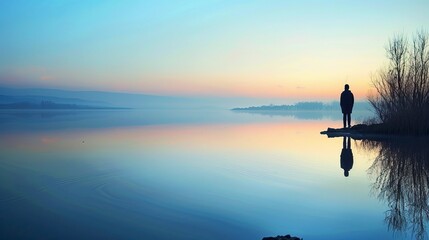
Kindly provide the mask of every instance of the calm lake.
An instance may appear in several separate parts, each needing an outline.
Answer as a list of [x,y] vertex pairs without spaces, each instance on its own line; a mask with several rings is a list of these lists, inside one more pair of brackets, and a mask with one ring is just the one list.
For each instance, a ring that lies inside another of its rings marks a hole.
[[[95,111],[0,111],[0,239],[252,239],[259,240],[263,237],[291,234],[306,239],[414,239],[422,235],[420,226],[426,224],[428,211],[427,202],[427,150],[416,156],[410,156],[416,151],[412,147],[403,151],[394,144],[374,144],[351,140],[348,153],[352,152],[352,159],[341,160],[346,145],[343,138],[328,138],[319,132],[329,127],[341,127],[341,117],[327,114],[271,114],[239,113],[226,110],[185,110],[181,111],[153,110],[99,110]],[[424,159],[420,165],[414,165],[413,157]],[[352,167],[347,178],[342,165]],[[413,219],[423,213],[422,222]]]

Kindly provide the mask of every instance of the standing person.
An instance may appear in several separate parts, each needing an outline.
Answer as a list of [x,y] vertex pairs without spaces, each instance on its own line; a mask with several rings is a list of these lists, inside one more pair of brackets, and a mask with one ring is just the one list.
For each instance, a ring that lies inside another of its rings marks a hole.
[[345,129],[346,127],[346,119],[347,117],[348,127],[349,129],[351,126],[351,115],[354,103],[354,97],[352,93],[349,89],[349,85],[347,84],[345,84],[345,89],[341,94],[340,101],[340,105],[342,110],[343,116],[343,125]]

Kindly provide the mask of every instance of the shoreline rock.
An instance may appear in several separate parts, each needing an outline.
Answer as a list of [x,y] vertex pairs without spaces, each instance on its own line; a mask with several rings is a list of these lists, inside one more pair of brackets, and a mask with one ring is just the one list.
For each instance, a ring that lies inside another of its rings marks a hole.
[[365,139],[372,140],[382,140],[390,137],[394,135],[385,134],[384,127],[382,124],[364,125],[366,124],[358,124],[348,128],[329,128],[325,131],[321,131],[320,134],[326,135],[330,138],[339,137],[350,137],[357,140],[361,140]]
[[278,235],[277,237],[265,237],[261,240],[303,240],[303,239],[298,237],[294,237],[288,234],[289,235],[282,236]]

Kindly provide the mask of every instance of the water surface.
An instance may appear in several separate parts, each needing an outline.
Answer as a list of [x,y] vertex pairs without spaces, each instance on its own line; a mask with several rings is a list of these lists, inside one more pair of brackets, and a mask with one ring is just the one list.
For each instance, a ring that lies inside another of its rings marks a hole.
[[363,147],[362,143],[351,140],[352,167],[347,178],[341,166],[341,157],[344,146],[342,138],[329,139],[318,133],[324,129],[342,125],[336,118],[318,117],[314,119],[306,117],[247,114],[238,114],[227,110],[167,111],[118,110],[114,111],[35,111],[31,112],[1,111],[0,142],[0,239],[7,239],[210,239],[260,239],[265,236],[292,234],[308,239],[415,239],[410,231],[396,231],[384,220],[392,205],[380,196],[377,179],[384,168],[373,165],[381,146]]

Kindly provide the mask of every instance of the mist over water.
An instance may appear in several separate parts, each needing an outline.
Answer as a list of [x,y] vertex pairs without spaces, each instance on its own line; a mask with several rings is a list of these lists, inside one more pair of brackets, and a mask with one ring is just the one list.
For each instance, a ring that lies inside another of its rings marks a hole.
[[[292,234],[308,239],[414,239],[414,235],[407,228],[393,232],[385,221],[387,212],[393,204],[378,196],[374,183],[381,187],[393,179],[377,180],[378,171],[368,169],[386,169],[379,155],[379,147],[363,147],[361,142],[351,140],[353,162],[348,177],[344,177],[341,157],[344,146],[342,138],[329,139],[318,133],[328,127],[338,127],[342,124],[337,116],[321,115],[285,115],[236,113],[228,110],[186,110],[181,111],[159,110],[102,110],[98,111],[6,111],[0,112],[0,216],[0,238],[5,239],[103,239],[260,239],[265,236]],[[386,145],[383,155],[395,160],[386,151],[394,152],[396,145]]]

